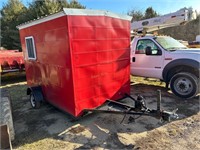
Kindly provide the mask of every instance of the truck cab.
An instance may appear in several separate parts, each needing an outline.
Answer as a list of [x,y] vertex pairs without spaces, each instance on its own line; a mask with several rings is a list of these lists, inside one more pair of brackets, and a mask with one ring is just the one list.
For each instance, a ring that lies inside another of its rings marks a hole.
[[190,98],[195,96],[199,91],[199,82],[200,60],[200,49],[190,49],[185,46],[178,41],[168,36],[161,36],[148,35],[141,37],[134,37],[131,44],[131,74],[137,76],[156,78],[166,82],[167,88],[170,83],[170,87],[173,93],[178,96],[184,98]]

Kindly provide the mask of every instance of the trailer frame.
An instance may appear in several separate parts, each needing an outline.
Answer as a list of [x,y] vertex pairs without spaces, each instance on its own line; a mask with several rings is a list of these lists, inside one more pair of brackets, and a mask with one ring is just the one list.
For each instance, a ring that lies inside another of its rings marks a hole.
[[[176,114],[176,113],[178,109],[176,109],[173,111],[172,112],[163,110],[161,108],[161,91],[159,90],[157,90],[157,109],[151,109],[146,106],[146,103],[144,98],[140,95],[137,96],[137,99],[136,99],[131,96],[127,94],[125,95],[126,97],[124,98],[130,98],[133,102],[134,100],[135,105],[133,106],[116,101],[111,100],[107,100],[104,105],[106,105],[111,106],[106,109],[108,110],[99,108],[93,109],[85,109],[84,112],[87,113],[91,112],[93,113],[97,113],[116,114],[120,114],[124,115],[124,116],[121,122],[122,123],[127,115],[133,115],[129,117],[131,117],[136,115],[139,116],[149,116],[154,117],[158,119],[161,119],[161,121],[171,121],[171,119],[179,119],[178,114]],[[113,109],[111,108],[116,106],[121,108],[124,110],[111,110]]]

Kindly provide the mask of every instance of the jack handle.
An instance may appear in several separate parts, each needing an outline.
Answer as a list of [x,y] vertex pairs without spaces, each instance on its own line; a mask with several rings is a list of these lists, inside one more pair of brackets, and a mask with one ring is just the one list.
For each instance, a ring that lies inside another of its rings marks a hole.
[[179,117],[177,113],[176,113],[178,110],[178,108],[172,111],[173,112],[165,111],[163,110],[162,112],[161,107],[161,90],[157,90],[157,113],[160,113],[160,116],[163,121],[170,121],[171,119],[175,120],[173,119],[178,119]]

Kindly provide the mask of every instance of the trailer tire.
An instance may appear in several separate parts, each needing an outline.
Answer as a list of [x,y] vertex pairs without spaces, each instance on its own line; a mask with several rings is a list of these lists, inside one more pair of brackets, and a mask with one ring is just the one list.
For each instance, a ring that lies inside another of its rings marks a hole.
[[199,88],[198,84],[199,84],[198,78],[193,74],[188,72],[181,72],[176,74],[171,78],[170,83],[170,87],[173,93],[177,96],[183,98],[187,98],[185,99],[191,98],[197,95]]
[[31,92],[30,95],[30,101],[32,108],[36,109],[40,108],[41,104],[41,101],[37,101],[35,98],[34,94]]

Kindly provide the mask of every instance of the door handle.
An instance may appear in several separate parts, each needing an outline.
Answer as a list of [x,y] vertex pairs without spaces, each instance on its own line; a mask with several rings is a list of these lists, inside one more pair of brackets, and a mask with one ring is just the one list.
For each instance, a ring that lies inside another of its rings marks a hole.
[[132,62],[135,62],[136,58],[134,57],[132,57]]

